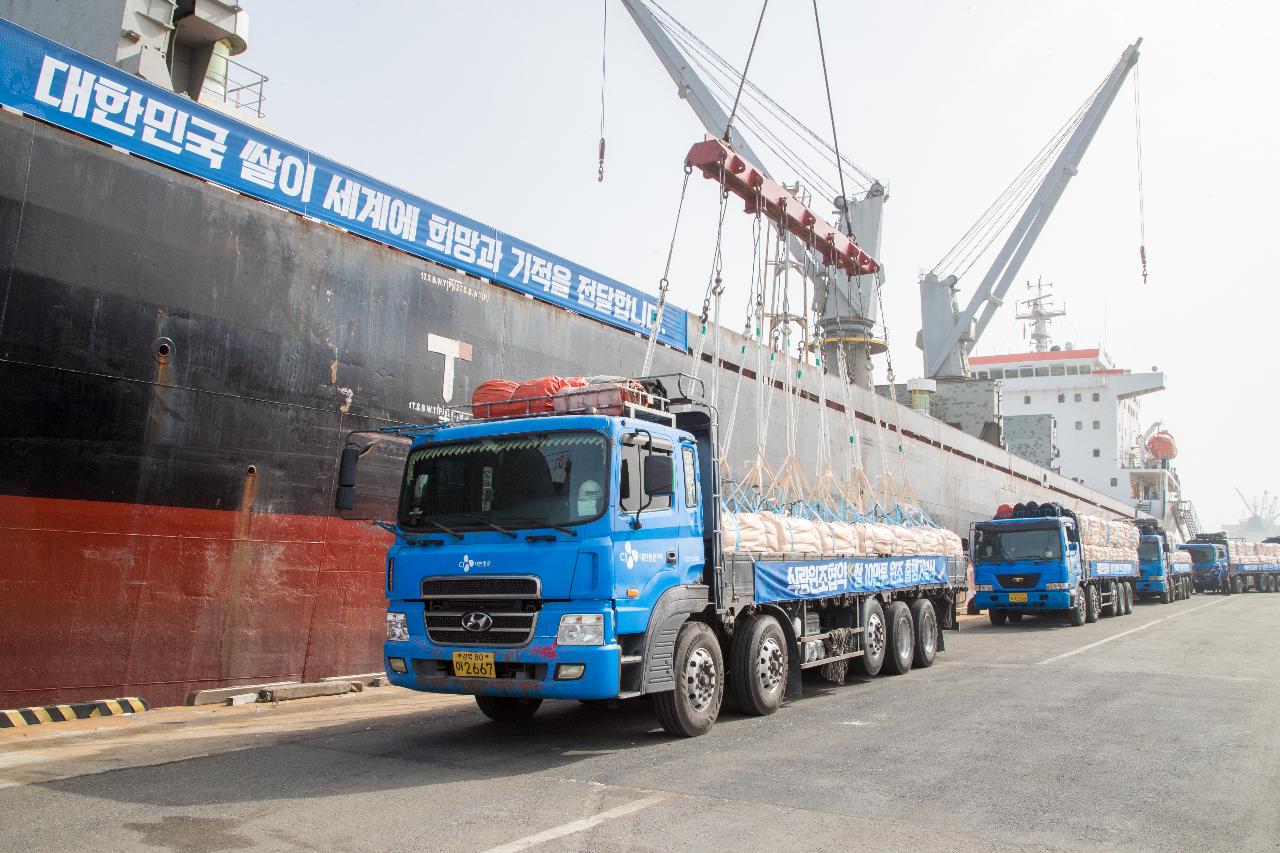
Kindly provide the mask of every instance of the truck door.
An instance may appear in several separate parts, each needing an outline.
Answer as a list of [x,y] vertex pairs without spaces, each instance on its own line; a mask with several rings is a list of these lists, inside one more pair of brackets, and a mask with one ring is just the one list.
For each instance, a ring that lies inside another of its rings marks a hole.
[[[639,605],[650,604],[665,590],[681,582],[682,547],[689,538],[688,510],[681,478],[681,448],[669,439],[646,430],[623,434],[619,448],[617,517],[614,551],[615,600],[633,602]],[[653,482],[661,470],[667,481],[661,484]]]

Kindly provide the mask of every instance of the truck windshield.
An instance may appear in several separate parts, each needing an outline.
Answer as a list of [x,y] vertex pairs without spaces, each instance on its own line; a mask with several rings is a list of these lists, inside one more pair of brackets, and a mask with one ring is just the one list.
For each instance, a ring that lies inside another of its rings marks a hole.
[[604,512],[607,495],[607,441],[602,434],[584,431],[513,435],[430,445],[414,450],[408,455],[399,524],[405,529],[437,529],[440,524],[454,530],[492,530],[494,524],[510,529],[577,525],[597,518]]
[[1154,541],[1140,541],[1138,548],[1138,555],[1140,560],[1144,562],[1157,562],[1160,557],[1160,548],[1158,543]]
[[1192,560],[1194,564],[1213,564],[1215,561],[1215,549],[1211,546],[1190,546],[1184,549],[1190,552]]
[[1032,529],[999,531],[980,529],[976,531],[975,560],[979,562],[1008,562],[1022,560],[1056,560],[1062,558],[1062,541],[1060,528]]

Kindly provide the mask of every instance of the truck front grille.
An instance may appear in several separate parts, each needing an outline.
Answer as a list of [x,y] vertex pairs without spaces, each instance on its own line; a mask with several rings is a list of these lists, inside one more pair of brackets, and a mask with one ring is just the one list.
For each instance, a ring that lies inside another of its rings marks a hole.
[[530,577],[478,577],[427,578],[423,580],[424,622],[428,637],[435,644],[450,646],[524,646],[532,639],[541,605],[539,579]]
[[1024,574],[997,574],[996,579],[1001,587],[1005,589],[1033,589],[1039,584],[1041,573],[1026,573]]

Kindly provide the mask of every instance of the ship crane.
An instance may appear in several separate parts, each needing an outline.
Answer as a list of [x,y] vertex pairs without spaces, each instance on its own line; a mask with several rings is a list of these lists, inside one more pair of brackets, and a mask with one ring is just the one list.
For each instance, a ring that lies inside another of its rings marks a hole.
[[[868,389],[873,385],[871,356],[885,352],[888,347],[877,328],[878,290],[884,274],[877,266],[858,265],[867,272],[851,276],[840,263],[827,270],[817,269],[808,260],[807,242],[790,232],[786,244],[796,266],[814,283],[814,306],[821,316],[820,325],[823,342],[823,360],[827,366],[839,363],[836,350],[846,345],[848,378],[852,383]],[[622,0],[624,7],[676,85],[680,97],[688,103],[712,139],[724,138],[729,148],[757,171],[772,184],[775,180],[763,166],[764,160],[753,150],[705,80],[698,73],[644,0]],[[874,179],[861,199],[837,198],[833,200],[839,214],[834,240],[848,234],[855,238],[859,254],[870,260],[878,255],[883,205],[887,197],[883,186]]]
[[[924,352],[925,376],[934,379],[961,379],[969,377],[968,354],[1004,301],[1005,295],[1072,177],[1076,175],[1082,158],[1138,57],[1142,38],[1130,45],[1086,105],[1062,147],[963,312],[957,310],[957,274],[938,276],[938,267],[921,278],[922,329],[917,343]],[[993,233],[1027,184],[1027,180],[1054,147],[1052,141],[956,246],[966,245],[964,260],[972,263],[972,249]],[[1064,135],[1073,123],[1069,121],[1060,135]],[[955,247],[947,256],[955,261]]]

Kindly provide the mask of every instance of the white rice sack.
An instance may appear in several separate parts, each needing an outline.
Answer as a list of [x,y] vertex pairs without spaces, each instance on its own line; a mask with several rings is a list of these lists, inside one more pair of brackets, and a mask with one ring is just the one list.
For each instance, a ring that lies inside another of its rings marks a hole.
[[844,556],[863,556],[865,552],[862,545],[862,537],[854,525],[837,521],[828,525],[831,535],[833,553]]
[[768,512],[759,514],[765,527],[766,545],[765,550],[770,553],[786,553],[791,551],[790,529],[784,522],[783,518],[774,513]]
[[830,524],[823,520],[818,520],[813,523],[819,539],[821,553],[831,555],[838,553],[833,540],[834,539]]
[[745,552],[764,552],[769,550],[767,525],[761,515],[757,513],[738,513],[733,515],[736,528],[735,550]]
[[948,556],[963,557],[963,545],[961,537],[952,531],[944,529],[939,531],[942,537],[944,545],[944,554]]
[[939,555],[943,553],[943,539],[939,530],[933,528],[923,527],[925,528],[918,528],[918,533],[920,537],[920,553],[928,555]]
[[893,526],[896,543],[894,554],[900,556],[913,556],[921,553],[921,537],[917,528],[901,526]]
[[785,517],[784,522],[790,530],[791,551],[803,554],[819,554],[823,552],[821,540],[814,523],[807,519],[791,517]]
[[739,551],[739,534],[740,528],[737,515],[727,510],[722,510],[720,517],[720,544],[723,552],[734,552]]
[[858,526],[863,527],[863,537],[864,547],[868,555],[888,556],[893,554],[896,542],[893,526],[877,523],[867,523]]

